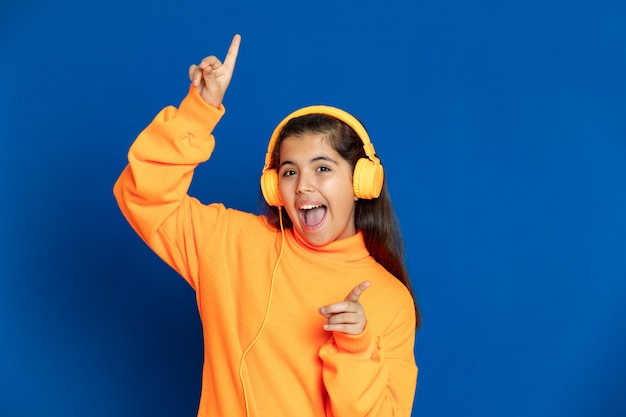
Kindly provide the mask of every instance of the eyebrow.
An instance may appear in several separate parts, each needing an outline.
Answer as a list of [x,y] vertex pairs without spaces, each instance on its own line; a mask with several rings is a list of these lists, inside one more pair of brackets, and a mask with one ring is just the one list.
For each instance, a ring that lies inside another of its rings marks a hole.
[[[336,165],[337,165],[337,162],[333,159],[329,157],[324,155],[320,155],[311,159],[310,162],[312,163],[320,161],[325,161],[330,162]],[[280,163],[279,168],[285,165],[290,164],[295,165],[295,163],[289,160],[287,160]]]

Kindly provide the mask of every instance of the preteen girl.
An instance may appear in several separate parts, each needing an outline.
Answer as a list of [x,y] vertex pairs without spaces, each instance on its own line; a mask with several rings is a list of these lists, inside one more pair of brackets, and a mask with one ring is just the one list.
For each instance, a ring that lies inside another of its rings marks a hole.
[[334,107],[314,106],[296,111],[281,122],[272,135],[261,180],[263,194],[268,204],[266,215],[255,215],[227,208],[218,203],[205,205],[187,194],[195,167],[209,159],[214,147],[213,129],[226,111],[221,103],[232,76],[241,40],[236,34],[223,64],[214,55],[189,68],[190,90],[178,108],[165,107],[130,147],[128,164],[113,188],[122,212],[139,236],[189,283],[196,292],[205,345],[201,395],[198,416],[309,417],[410,416],[418,374],[413,351],[416,325],[419,320],[403,258],[402,240],[390,202],[382,168],[364,128],[354,117]]

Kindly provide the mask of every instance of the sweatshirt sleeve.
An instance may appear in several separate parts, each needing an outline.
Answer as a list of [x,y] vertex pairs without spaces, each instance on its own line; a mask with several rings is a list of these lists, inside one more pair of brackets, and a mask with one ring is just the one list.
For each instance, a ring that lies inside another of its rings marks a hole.
[[383,335],[373,335],[369,323],[360,335],[349,335],[338,332],[320,349],[320,357],[323,363],[323,380],[328,393],[326,408],[326,416],[341,417],[393,417],[410,417],[412,409],[417,380],[417,369],[414,358],[415,318],[414,312],[404,308],[395,316]]
[[187,194],[196,165],[209,159],[214,148],[215,141],[212,132],[225,111],[222,105],[218,110],[204,102],[192,85],[178,109],[172,106],[164,108],[138,136],[128,152],[128,164],[123,171],[114,186],[114,195],[123,214],[133,228],[152,250],[179,273],[196,289],[199,255],[207,241],[198,235],[198,231],[208,232],[211,209]]

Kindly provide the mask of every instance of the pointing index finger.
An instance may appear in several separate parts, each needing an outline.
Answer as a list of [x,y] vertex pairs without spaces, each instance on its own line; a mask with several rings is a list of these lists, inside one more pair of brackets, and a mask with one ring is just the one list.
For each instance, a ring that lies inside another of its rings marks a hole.
[[241,42],[241,36],[237,33],[233,38],[230,46],[224,61],[224,65],[234,68],[238,54],[239,47]]
[[346,296],[346,301],[358,302],[361,295],[366,289],[370,287],[371,283],[370,281],[364,281],[352,289],[350,293]]

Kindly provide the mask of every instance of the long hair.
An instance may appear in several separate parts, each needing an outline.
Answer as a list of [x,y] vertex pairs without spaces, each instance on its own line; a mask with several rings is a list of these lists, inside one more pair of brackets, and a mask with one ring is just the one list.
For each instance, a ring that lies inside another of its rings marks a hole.
[[[421,318],[405,262],[405,249],[398,219],[392,205],[385,177],[380,197],[370,200],[358,199],[355,208],[355,228],[363,233],[365,245],[371,256],[389,272],[407,287],[414,301],[417,329],[421,324]],[[291,119],[285,124],[280,133],[273,152],[272,163],[272,168],[276,168],[280,160],[280,145],[287,136],[297,136],[309,133],[324,134],[333,148],[347,161],[351,164],[353,171],[358,159],[367,157],[364,150],[362,141],[352,128],[342,121],[331,116],[320,114],[309,114]],[[279,212],[277,207],[271,206],[265,202],[264,209],[269,222],[278,228],[279,222]],[[284,227],[292,228],[293,224],[287,215],[283,220]]]

